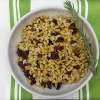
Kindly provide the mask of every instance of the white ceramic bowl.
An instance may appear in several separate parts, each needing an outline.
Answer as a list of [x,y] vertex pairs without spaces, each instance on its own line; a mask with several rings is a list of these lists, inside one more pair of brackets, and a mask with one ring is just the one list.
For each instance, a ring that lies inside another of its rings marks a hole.
[[[12,31],[12,33],[11,37],[9,41],[8,52],[9,60],[12,72],[12,73],[14,77],[22,87],[33,94],[38,94],[36,95],[44,96],[50,98],[54,98],[61,97],[65,95],[67,95],[78,90],[82,87],[91,79],[92,75],[92,74],[89,70],[88,73],[84,76],[86,77],[82,78],[79,82],[73,84],[69,84],[63,85],[61,89],[59,90],[52,89],[50,90],[46,88],[47,89],[41,89],[38,87],[34,86],[30,86],[26,80],[24,75],[23,73],[18,66],[16,62],[16,42],[18,42],[20,38],[20,35],[21,31],[25,25],[30,23],[33,17],[41,15],[46,15],[53,16],[62,15],[66,15],[68,14],[66,10],[58,8],[45,8],[47,9],[36,10],[38,11],[28,13],[28,14],[23,17],[22,18],[15,26]],[[94,52],[95,59],[99,59],[99,48],[97,38],[95,33],[90,25],[83,17],[79,16],[80,18],[83,22],[84,31],[86,34],[86,35],[90,42],[91,41]],[[98,65],[96,64],[97,65],[93,67],[95,67]]]

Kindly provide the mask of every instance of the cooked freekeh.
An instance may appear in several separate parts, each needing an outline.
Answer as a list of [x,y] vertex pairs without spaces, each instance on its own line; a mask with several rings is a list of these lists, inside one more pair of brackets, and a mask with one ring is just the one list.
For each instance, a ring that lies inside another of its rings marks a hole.
[[83,41],[77,28],[76,27],[74,22],[72,22],[71,18],[67,16],[59,16],[55,17],[45,16],[40,16],[34,18],[31,24],[27,25],[23,30],[21,34],[21,39],[17,44],[17,61],[19,66],[22,70],[24,73],[26,78],[27,78],[31,85],[35,84],[38,86],[42,87],[46,87],[50,89],[54,87],[59,90],[62,84],[73,83],[79,81],[86,73],[88,69],[88,65],[86,56],[86,52],[84,48],[84,41]]

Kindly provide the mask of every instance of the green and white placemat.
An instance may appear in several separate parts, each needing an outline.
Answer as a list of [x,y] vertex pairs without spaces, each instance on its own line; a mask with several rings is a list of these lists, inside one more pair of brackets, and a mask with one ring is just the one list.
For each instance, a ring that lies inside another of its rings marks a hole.
[[[0,68],[1,68],[0,75],[0,85],[1,83],[0,90],[0,99],[3,100],[29,100],[42,98],[44,97],[39,97],[33,94],[32,94],[25,90],[16,82],[11,74],[9,67],[7,67],[8,65],[7,60],[7,46],[10,35],[10,31],[12,28],[17,22],[23,16],[27,13],[38,8],[39,8],[50,5],[57,6],[63,6],[63,0],[1,0],[0,3],[0,41],[0,61],[1,63]],[[100,4],[100,0],[72,0],[70,1],[74,2],[76,10],[79,10],[79,14],[80,14],[86,18],[90,23],[92,26],[97,36],[99,41],[100,41]],[[63,98],[66,99],[71,99],[90,100],[100,100],[100,77],[100,60],[97,69],[97,75],[92,77],[92,78],[83,88],[76,92],[72,94],[65,97]]]

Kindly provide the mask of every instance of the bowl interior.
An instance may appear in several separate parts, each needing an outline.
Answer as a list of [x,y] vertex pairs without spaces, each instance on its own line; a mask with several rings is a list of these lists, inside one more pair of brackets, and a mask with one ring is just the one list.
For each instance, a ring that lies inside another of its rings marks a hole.
[[[78,83],[63,85],[61,89],[60,90],[52,89],[50,90],[46,88],[47,89],[41,89],[38,87],[34,86],[30,86],[27,82],[23,73],[18,66],[16,62],[16,44],[20,39],[20,34],[23,28],[27,23],[29,24],[32,20],[33,17],[41,15],[57,16],[60,15],[66,15],[68,14],[67,11],[63,10],[65,9],[60,9],[53,8],[49,9],[45,9],[34,12],[33,12],[29,14],[23,18],[22,19],[15,27],[13,30],[12,35],[10,39],[9,46],[9,59],[13,75],[14,75],[15,79],[17,79],[22,86],[26,89],[30,91],[32,93],[37,93],[42,95],[51,96],[55,96],[60,95],[71,92],[71,91],[75,90],[81,86],[86,83],[86,82],[89,78],[91,74],[90,70],[87,74],[86,74],[84,78],[81,79]],[[88,25],[83,18],[80,17],[83,22],[84,32],[89,33],[87,34],[86,34],[89,39],[92,43],[92,47],[95,49],[93,49],[94,51],[94,55],[96,59],[97,53],[96,54],[97,48],[95,40],[94,35],[94,34]]]

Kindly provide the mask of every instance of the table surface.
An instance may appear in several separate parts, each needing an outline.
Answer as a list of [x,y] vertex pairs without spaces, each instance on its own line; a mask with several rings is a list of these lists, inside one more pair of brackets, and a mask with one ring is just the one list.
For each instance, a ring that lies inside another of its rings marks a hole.
[[[0,13],[1,11],[0,18],[0,69],[1,67],[0,74],[0,99],[3,100],[28,100],[37,99],[41,98],[44,99],[44,97],[40,97],[30,93],[22,88],[14,79],[12,75],[11,74],[10,67],[8,61],[8,54],[7,50],[9,39],[11,35],[11,32],[10,32],[13,27],[21,17],[32,10],[33,10],[46,7],[49,6],[63,7],[63,0],[1,0],[0,3]],[[69,0],[73,2],[74,2],[75,8],[77,11],[79,8],[79,14],[85,17],[89,22],[92,26],[96,34],[99,41],[100,41],[100,20],[100,0]],[[92,78],[85,86],[78,91],[70,95],[63,97],[65,99],[81,99],[81,100],[85,99],[89,100],[94,99],[92,100],[100,99],[100,94],[99,96],[100,88],[100,69],[99,64],[100,66],[100,60],[97,69],[97,74],[94,76]]]

